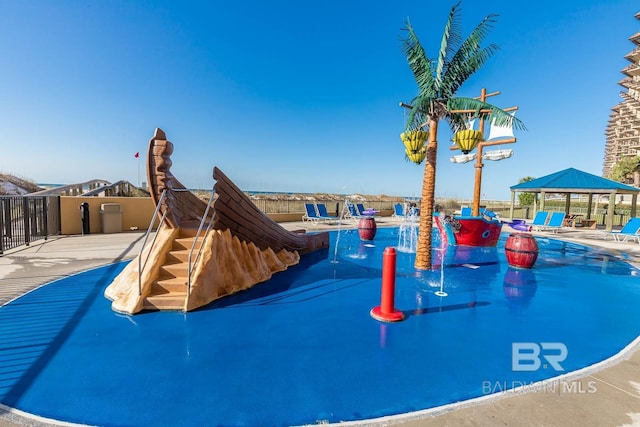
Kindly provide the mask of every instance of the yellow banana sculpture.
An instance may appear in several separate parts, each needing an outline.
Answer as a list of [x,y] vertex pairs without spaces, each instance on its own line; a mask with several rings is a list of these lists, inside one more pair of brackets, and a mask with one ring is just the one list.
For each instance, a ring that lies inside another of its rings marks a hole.
[[472,129],[465,129],[467,130],[462,130],[455,133],[453,140],[465,155],[466,154],[473,150],[482,139],[483,135],[480,131]]
[[425,140],[426,141],[430,132],[426,131],[421,131],[415,130],[413,131],[407,131],[400,134],[400,137],[405,147],[405,153],[408,159],[417,164],[420,164],[426,156]]

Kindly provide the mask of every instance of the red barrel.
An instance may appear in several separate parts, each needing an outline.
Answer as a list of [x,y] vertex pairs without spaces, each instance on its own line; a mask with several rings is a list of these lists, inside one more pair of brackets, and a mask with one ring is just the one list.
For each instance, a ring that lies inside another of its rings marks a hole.
[[375,236],[377,229],[376,222],[373,217],[366,217],[359,220],[358,228],[358,232],[361,240],[373,240]]
[[532,268],[537,259],[539,251],[536,239],[533,235],[526,233],[511,233],[508,238],[505,247],[505,253],[509,266],[516,268]]

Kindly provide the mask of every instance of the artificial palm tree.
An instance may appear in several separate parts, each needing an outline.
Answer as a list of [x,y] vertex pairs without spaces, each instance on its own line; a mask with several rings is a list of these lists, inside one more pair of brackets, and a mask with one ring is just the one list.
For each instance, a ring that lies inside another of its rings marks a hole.
[[489,15],[483,19],[464,41],[459,33],[459,21],[460,1],[451,8],[445,28],[437,58],[433,60],[428,58],[408,20],[406,22],[407,37],[403,41],[404,52],[417,84],[419,93],[411,102],[411,106],[405,127],[406,131],[429,129],[429,138],[426,148],[425,165],[423,180],[419,234],[415,265],[416,269],[432,269],[432,223],[435,189],[438,122],[443,119],[448,122],[454,132],[465,128],[465,124],[471,114],[481,119],[492,120],[499,126],[513,125],[524,128],[522,124],[510,114],[495,106],[474,98],[455,97],[456,93],[463,83],[478,70],[497,49],[496,45],[491,44],[481,48],[481,43],[492,27],[496,15]]

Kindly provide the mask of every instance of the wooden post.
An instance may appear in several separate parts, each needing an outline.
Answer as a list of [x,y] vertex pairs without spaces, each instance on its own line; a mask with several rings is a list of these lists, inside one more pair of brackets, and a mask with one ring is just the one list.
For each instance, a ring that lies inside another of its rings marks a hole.
[[[484,166],[482,162],[485,123],[484,119],[480,119],[479,124],[479,130],[483,136],[483,141],[478,144],[477,149],[477,155],[475,167],[475,171],[472,216],[479,216],[479,210],[481,195],[482,167]],[[486,89],[481,88],[480,102],[486,102]]]

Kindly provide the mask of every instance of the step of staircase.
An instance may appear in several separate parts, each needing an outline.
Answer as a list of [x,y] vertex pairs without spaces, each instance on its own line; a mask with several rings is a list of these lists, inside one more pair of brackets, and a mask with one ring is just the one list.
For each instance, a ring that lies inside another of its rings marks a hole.
[[[173,241],[172,251],[177,250],[177,251],[186,250],[187,254],[191,249],[195,238],[193,237],[178,237]],[[201,237],[196,244],[194,251],[198,250],[202,244],[203,239]]]
[[186,277],[175,277],[171,278],[160,278],[152,283],[151,291],[151,295],[159,295],[169,293],[182,293],[186,292],[187,286],[187,281]]
[[167,264],[171,264],[183,262],[185,263],[189,261],[188,260],[189,250],[172,250],[167,253],[166,258],[166,262]]
[[179,263],[165,264],[160,268],[159,278],[180,278],[178,277],[186,278],[188,274],[188,262],[177,262]]
[[143,301],[143,310],[183,310],[186,297],[186,292],[181,293],[173,292],[172,293],[153,295],[146,296]]

